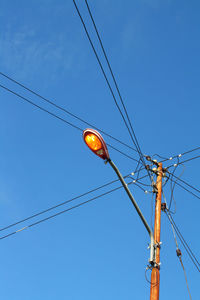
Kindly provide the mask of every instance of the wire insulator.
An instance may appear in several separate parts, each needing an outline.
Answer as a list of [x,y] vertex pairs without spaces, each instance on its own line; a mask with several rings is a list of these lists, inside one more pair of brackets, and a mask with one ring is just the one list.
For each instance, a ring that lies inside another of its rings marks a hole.
[[161,203],[161,210],[164,211],[166,210],[166,203]]
[[178,249],[176,249],[176,253],[178,257],[181,257],[182,255],[181,251],[178,247]]
[[147,161],[151,161],[151,157],[147,155],[146,158]]

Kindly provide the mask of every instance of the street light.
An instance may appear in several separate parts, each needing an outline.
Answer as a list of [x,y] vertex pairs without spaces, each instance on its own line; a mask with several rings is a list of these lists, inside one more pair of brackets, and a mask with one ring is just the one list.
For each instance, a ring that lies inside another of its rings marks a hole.
[[109,160],[109,155],[106,144],[103,139],[99,132],[93,129],[85,129],[83,133],[84,140],[86,144],[96,155],[105,160]]
[[155,249],[154,238],[153,233],[151,229],[143,215],[127,185],[118,169],[110,158],[105,141],[104,142],[103,138],[99,132],[93,129],[85,129],[83,133],[83,138],[86,144],[90,149],[91,151],[104,160],[109,163],[117,175],[122,184],[130,199],[141,219],[150,236],[150,259],[149,261],[151,265],[154,265],[155,261]]

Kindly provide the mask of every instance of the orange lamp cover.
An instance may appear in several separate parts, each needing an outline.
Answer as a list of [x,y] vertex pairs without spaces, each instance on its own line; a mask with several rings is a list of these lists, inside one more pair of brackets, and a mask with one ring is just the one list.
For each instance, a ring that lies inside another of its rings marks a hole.
[[83,138],[86,144],[92,151],[94,153],[101,158],[105,160],[105,159],[109,159],[109,155],[106,144],[103,139],[103,138],[99,132],[93,129],[89,129],[91,128],[84,130],[83,134]]

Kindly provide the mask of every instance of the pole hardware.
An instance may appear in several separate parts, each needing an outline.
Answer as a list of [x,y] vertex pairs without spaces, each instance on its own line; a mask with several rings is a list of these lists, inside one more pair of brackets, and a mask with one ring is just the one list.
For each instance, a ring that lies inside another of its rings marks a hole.
[[161,249],[162,242],[159,242],[154,245],[155,249],[157,248]]
[[145,156],[146,160],[151,162],[158,167],[159,165],[158,161],[154,159],[153,159],[148,155]]
[[153,193],[157,193],[158,191],[156,183],[152,182],[154,183],[152,183]]
[[150,170],[157,175],[158,175],[158,169],[155,167]]
[[149,165],[145,165],[146,170],[150,170],[150,166]]
[[164,211],[167,209],[166,204],[167,203],[161,203],[161,210]]
[[177,256],[180,257],[182,256],[182,253],[180,249],[178,248],[177,247],[176,252]]
[[158,269],[160,272],[160,268],[161,262],[157,263],[155,263],[154,266],[154,268]]

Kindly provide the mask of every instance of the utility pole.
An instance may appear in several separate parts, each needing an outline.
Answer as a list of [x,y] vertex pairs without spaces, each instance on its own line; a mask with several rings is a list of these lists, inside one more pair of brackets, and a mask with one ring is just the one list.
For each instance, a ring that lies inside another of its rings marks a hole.
[[[162,179],[163,175],[162,170],[162,163],[158,163],[156,160],[152,160],[150,156],[146,156],[146,159],[157,166],[155,173],[157,174],[156,188],[154,184],[154,188],[156,193],[155,216],[154,233],[152,231],[135,200],[118,168],[110,158],[105,141],[99,132],[93,129],[87,128],[83,133],[83,138],[86,144],[93,153],[103,159],[105,163],[109,163],[117,175],[125,190],[136,210],[150,236],[150,258],[149,263],[152,269],[151,278],[151,283],[150,300],[159,300],[159,284],[160,280],[159,276],[160,262],[160,231],[161,209],[162,183]],[[146,169],[149,170],[149,165],[146,165]]]
[[157,190],[155,206],[155,212],[154,233],[154,238],[156,250],[155,258],[155,262],[153,268],[152,267],[151,279],[150,300],[159,300],[159,296],[160,278],[160,237],[161,217],[161,208],[162,188],[162,175],[163,177],[162,170],[162,163],[158,163],[157,166],[158,167],[157,172],[157,177],[156,186]]

